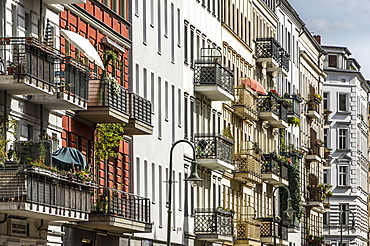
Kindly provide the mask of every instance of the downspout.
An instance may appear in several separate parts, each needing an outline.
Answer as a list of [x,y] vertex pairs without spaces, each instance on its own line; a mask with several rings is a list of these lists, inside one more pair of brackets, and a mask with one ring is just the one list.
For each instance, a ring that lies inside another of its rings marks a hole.
[[43,112],[44,109],[42,104],[40,104],[40,133],[39,137],[40,139],[38,140],[43,140],[44,136],[44,128],[43,119],[44,115]]

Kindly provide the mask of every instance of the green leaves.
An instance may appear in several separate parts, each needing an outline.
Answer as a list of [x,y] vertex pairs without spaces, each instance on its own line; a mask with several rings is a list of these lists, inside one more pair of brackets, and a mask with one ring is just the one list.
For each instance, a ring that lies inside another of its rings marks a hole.
[[118,123],[107,123],[103,124],[98,124],[96,130],[95,153],[96,161],[99,162],[102,160],[107,160],[111,158],[118,158],[118,153],[117,149],[120,145],[120,141],[123,139],[124,131],[124,124]]

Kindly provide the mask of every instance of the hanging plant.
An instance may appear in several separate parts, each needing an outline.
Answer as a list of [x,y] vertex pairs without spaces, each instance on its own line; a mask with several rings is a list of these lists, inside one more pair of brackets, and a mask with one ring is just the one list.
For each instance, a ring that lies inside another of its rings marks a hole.
[[[9,116],[10,117],[2,117],[0,120],[0,164],[4,164],[7,159],[9,159],[15,155],[15,152],[11,150],[10,149],[8,154],[7,149],[7,144],[12,140],[8,140],[6,136],[7,136],[6,132],[4,132],[4,129],[7,129],[7,132],[9,132],[15,136],[16,134],[17,123],[14,119]],[[10,154],[10,156],[7,155]]]
[[118,57],[118,55],[115,51],[111,50],[107,50],[103,52],[103,64],[105,68],[102,72],[100,76],[102,77],[100,78],[107,78],[107,67],[110,65],[115,66],[118,64],[119,67],[121,67],[123,63],[122,62]]
[[120,142],[123,138],[124,132],[124,124],[120,123],[106,123],[104,124],[97,124],[96,130],[95,153],[96,160],[98,163],[103,160],[107,160],[111,158],[118,158],[118,153],[116,149],[120,146]]

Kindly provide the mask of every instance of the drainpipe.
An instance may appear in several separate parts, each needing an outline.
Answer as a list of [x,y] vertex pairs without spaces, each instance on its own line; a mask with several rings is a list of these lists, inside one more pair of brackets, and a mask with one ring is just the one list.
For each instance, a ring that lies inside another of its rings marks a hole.
[[44,129],[43,118],[44,114],[43,116],[43,111],[44,109],[42,104],[40,104],[40,133],[39,137],[40,139],[38,140],[42,140],[43,139],[44,131],[43,133]]

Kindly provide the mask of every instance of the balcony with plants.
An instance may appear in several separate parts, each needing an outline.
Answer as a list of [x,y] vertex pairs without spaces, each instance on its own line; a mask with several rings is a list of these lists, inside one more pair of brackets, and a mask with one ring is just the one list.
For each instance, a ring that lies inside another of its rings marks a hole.
[[324,244],[324,236],[317,236],[310,234],[308,234],[306,238],[307,245],[310,246],[322,246],[327,244]]
[[151,135],[153,132],[153,128],[151,118],[152,120],[152,106],[150,101],[134,93],[128,93],[128,111],[130,116],[129,118],[129,122],[125,125],[124,129],[126,135]]
[[204,240],[212,242],[232,242],[234,233],[233,230],[233,219],[234,213],[232,210],[226,209],[222,207],[216,208],[199,208],[195,210],[194,221],[194,233],[198,240]]
[[285,73],[289,72],[289,54],[284,50],[276,39],[272,37],[268,38],[256,38],[256,50],[257,62],[262,63],[266,63],[266,67],[268,72],[281,71]]
[[323,160],[323,169],[330,169],[331,167],[331,162],[332,158],[331,155],[331,151],[326,147],[324,147],[324,156],[322,160]]
[[269,125],[275,128],[288,128],[288,116],[287,109],[291,103],[290,101],[282,97],[274,90],[272,90],[265,96],[259,96],[258,101],[258,106],[259,116],[260,120],[265,121],[269,121]]
[[58,64],[58,71],[56,71],[55,84],[54,91],[53,95],[35,95],[29,100],[34,103],[43,104],[45,109],[46,108],[53,110],[86,110],[88,98],[90,69],[79,61],[71,57],[63,57],[60,64]]
[[0,211],[11,216],[19,216],[50,221],[54,220],[71,221],[87,221],[90,210],[90,202],[91,192],[95,185],[88,170],[77,167],[69,170],[62,169],[57,165],[52,162],[51,153],[51,141],[42,140],[40,141],[17,141],[13,143],[15,150],[9,151],[6,160],[1,162],[0,175]]
[[261,224],[262,224],[259,220],[251,218],[247,218],[247,219],[238,220],[234,220],[234,231],[235,245],[261,245],[260,236],[261,238]]
[[302,148],[298,148],[296,147],[292,144],[287,145],[283,144],[280,149],[280,155],[284,156],[288,158],[295,158],[302,159],[305,153],[305,150]]
[[[275,220],[272,220],[274,219],[270,217],[268,218],[260,218],[261,224],[261,230],[260,234],[261,238],[261,242],[268,245],[273,244],[274,240],[274,236],[276,239],[276,243],[279,245],[288,245],[288,225],[290,224],[284,221],[279,218],[275,218]],[[274,230],[274,222],[275,224],[275,233]]]
[[57,66],[60,62],[61,58],[60,52],[42,42],[36,38],[14,37],[9,37],[5,38],[0,38],[0,54],[4,54],[6,56],[0,58],[0,67],[4,68],[0,72],[0,86],[1,90],[6,90],[8,93],[16,95],[53,95],[55,82],[55,74]]
[[331,190],[332,186],[330,184],[322,183],[321,184],[315,185],[311,185],[307,188],[308,194],[307,202],[307,206],[317,207],[324,208],[324,203],[326,206],[326,208],[330,208],[329,199],[330,198],[332,197],[333,193]]
[[[261,164],[260,155],[260,151],[257,151],[257,153],[252,149],[249,150],[245,149],[241,149],[241,150],[236,152],[234,158],[234,164],[235,168],[234,173],[234,178],[237,180],[248,183],[254,184],[258,184],[262,183]],[[255,143],[253,144],[257,144],[259,143]]]
[[235,89],[235,98],[232,104],[236,114],[243,119],[248,120],[254,121],[258,121],[257,100],[255,92],[254,92],[245,85],[244,84],[242,85],[238,85]]
[[287,185],[289,184],[288,179],[288,165],[289,167],[291,161],[287,158],[276,153],[276,152],[272,152],[268,154],[262,154],[261,157],[262,166],[261,169],[262,176],[262,180],[269,183],[269,184],[276,185]]
[[94,191],[91,203],[92,210],[88,221],[81,223],[84,227],[118,233],[142,233],[151,232],[152,228],[151,213],[151,203],[150,199],[111,188],[104,187],[100,187]]
[[216,49],[212,48],[202,48],[200,52],[201,52],[201,58],[196,59],[195,63],[194,72],[194,91],[203,95],[208,99],[212,101],[234,101],[234,75],[232,71],[226,67],[222,66],[222,55],[220,51]]
[[222,135],[209,133],[209,134],[204,133],[200,134],[195,134],[194,138],[197,158],[198,164],[212,170],[234,170],[233,151],[234,142],[231,134],[230,127],[225,127]]
[[321,139],[318,139],[311,141],[309,150],[306,156],[306,160],[310,162],[321,162],[322,160],[322,153],[324,145],[324,143]]
[[307,116],[312,119],[320,119],[320,106],[322,99],[323,99],[321,95],[317,94],[313,94],[313,95],[309,101],[308,102],[308,107]]

